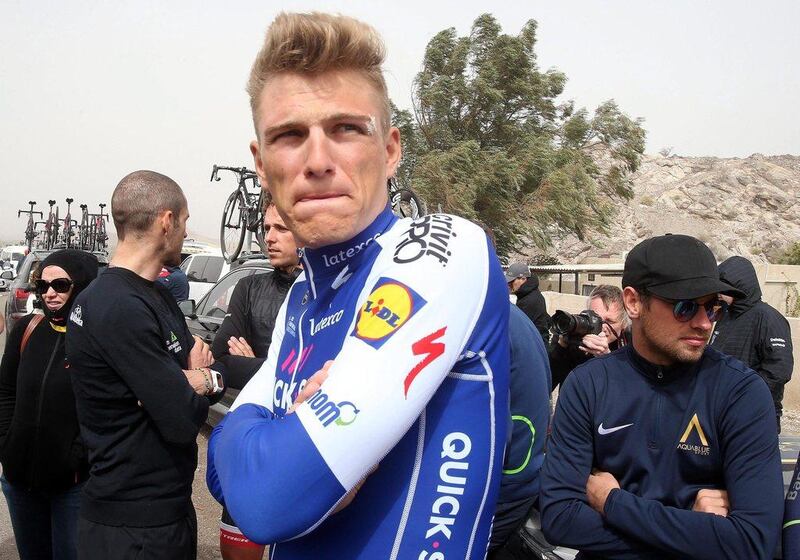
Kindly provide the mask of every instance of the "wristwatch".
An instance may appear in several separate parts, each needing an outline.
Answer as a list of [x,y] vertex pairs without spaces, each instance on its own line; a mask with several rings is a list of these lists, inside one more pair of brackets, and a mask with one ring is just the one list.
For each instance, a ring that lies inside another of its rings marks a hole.
[[209,371],[212,382],[212,389],[211,394],[217,394],[223,391],[224,387],[224,382],[222,374],[215,370],[209,368]]

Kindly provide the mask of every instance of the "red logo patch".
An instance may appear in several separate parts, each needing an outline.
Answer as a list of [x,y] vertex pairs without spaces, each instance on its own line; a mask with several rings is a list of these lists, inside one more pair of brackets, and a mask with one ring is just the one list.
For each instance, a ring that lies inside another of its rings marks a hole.
[[410,386],[419,373],[437,358],[443,354],[445,350],[445,344],[442,342],[434,342],[444,335],[447,327],[442,328],[419,340],[412,345],[412,351],[415,356],[424,355],[425,357],[409,372],[404,381],[404,392],[406,399]]

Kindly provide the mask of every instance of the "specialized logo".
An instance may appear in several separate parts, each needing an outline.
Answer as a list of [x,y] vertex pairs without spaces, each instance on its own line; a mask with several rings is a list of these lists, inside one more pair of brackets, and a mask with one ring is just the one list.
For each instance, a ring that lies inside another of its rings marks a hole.
[[[706,456],[710,454],[710,446],[700,423],[697,413],[695,413],[688,424],[681,438],[677,448],[681,450],[693,452],[694,454]],[[692,432],[696,432],[700,445],[689,443]]]
[[343,263],[361,252],[365,249],[382,234],[378,231],[374,236],[352,246],[346,249],[341,250],[337,253],[330,255],[322,254],[323,261],[326,267],[337,265]]
[[443,354],[445,350],[445,343],[435,341],[444,335],[447,327],[443,327],[433,333],[419,340],[412,345],[412,351],[415,356],[425,355],[423,359],[409,372],[404,381],[404,395],[407,398],[409,388],[418,374],[437,358]]
[[82,327],[83,326],[82,315],[82,310],[80,305],[75,306],[70,315],[70,320],[76,324]]
[[448,249],[451,238],[458,235],[453,231],[452,216],[441,214],[430,214],[412,223],[410,228],[403,234],[404,238],[396,247],[393,259],[395,263],[404,264],[416,261],[425,256],[433,257],[444,267],[446,267],[452,254]]
[[618,426],[610,428],[604,428],[603,423],[598,426],[598,434],[603,435],[607,435],[618,431],[624,429],[633,425],[633,423]]
[[170,331],[170,338],[166,342],[168,351],[171,351],[177,354],[182,351],[182,347],[177,337],[173,331]]
[[377,350],[422,307],[427,303],[419,294],[401,282],[384,277],[379,279],[366,301],[360,309],[354,330],[351,334],[362,340]]
[[343,316],[345,310],[341,310],[333,314],[327,316],[318,322],[316,322],[312,317],[310,320],[310,332],[311,336],[315,336],[319,332],[324,329],[330,326],[339,322]]
[[459,497],[464,495],[469,467],[469,462],[465,461],[471,452],[471,440],[468,435],[462,432],[452,432],[445,437],[442,444],[441,459],[449,459],[440,465],[439,474],[439,483],[436,488],[436,498],[432,505],[429,520],[429,527],[425,535],[425,539],[433,539],[429,546],[435,551],[424,550],[420,552],[418,559],[437,560],[445,560],[445,552],[437,550],[443,545],[442,539],[451,540],[453,527],[460,509]]
[[319,421],[320,421],[325,428],[333,423],[338,426],[346,426],[352,424],[360,411],[351,401],[342,401],[335,403],[329,399],[328,395],[324,393],[322,389],[320,389],[306,401]]

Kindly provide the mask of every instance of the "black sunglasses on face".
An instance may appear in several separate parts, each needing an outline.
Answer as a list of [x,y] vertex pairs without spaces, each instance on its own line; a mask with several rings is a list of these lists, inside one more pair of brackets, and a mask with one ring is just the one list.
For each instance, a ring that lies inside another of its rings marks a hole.
[[673,306],[673,314],[676,320],[680,322],[688,322],[696,315],[700,307],[704,308],[707,317],[710,322],[717,322],[728,308],[727,303],[722,300],[717,299],[713,299],[701,304],[692,300],[672,300],[653,296]]
[[69,291],[73,284],[72,280],[65,278],[58,278],[49,282],[41,279],[37,280],[35,284],[35,289],[37,294],[42,295],[46,293],[51,286],[53,290],[58,293],[65,293]]

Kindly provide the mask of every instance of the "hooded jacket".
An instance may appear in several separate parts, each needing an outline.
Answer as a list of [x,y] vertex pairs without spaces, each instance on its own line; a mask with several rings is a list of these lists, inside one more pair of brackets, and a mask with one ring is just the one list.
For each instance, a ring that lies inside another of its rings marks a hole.
[[734,300],[727,313],[716,325],[709,344],[721,352],[737,358],[757,372],[765,380],[774,401],[779,432],[784,386],[791,378],[793,367],[791,332],[788,322],[777,310],[761,300],[762,295],[754,267],[746,258],[736,256],[728,259],[719,265],[720,279],[734,286],[746,294],[744,299]]
[[546,308],[546,303],[543,296],[539,290],[539,280],[537,276],[533,275],[514,293],[517,297],[516,305],[525,313],[534,324],[541,335],[545,344],[549,341],[549,332],[551,321]]
[[41,270],[52,265],[62,267],[74,283],[72,294],[62,307],[53,312],[43,305],[46,320],[40,322],[31,333],[24,350],[20,352],[23,335],[34,315],[30,314],[19,320],[8,336],[0,370],[0,456],[4,475],[10,483],[24,489],[57,494],[88,478],[88,466],[86,450],[80,437],[74,396],[71,385],[70,374],[65,358],[66,319],[75,298],[97,275],[98,267],[97,259],[91,254],[75,250],[65,250],[52,253],[41,263]]

